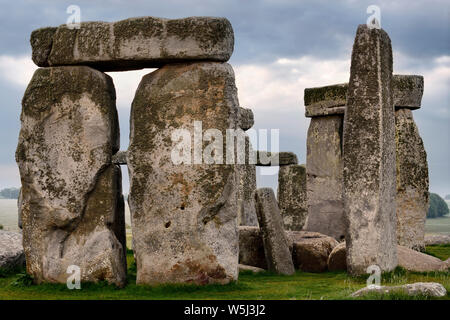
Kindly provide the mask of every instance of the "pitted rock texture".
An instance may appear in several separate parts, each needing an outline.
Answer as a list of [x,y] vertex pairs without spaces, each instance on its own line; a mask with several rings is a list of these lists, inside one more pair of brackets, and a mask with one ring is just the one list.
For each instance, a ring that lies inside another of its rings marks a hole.
[[[348,87],[348,83],[344,83],[313,88],[305,88],[304,95],[305,117],[316,117],[340,114],[344,114],[346,109],[346,100]],[[407,108],[412,110],[420,108],[424,87],[424,81],[422,76],[416,75],[393,75],[392,81],[394,105],[396,109],[403,108]]]
[[11,270],[19,267],[23,267],[25,263],[25,257],[23,248],[22,243],[22,234],[15,232],[0,230],[0,269],[7,270]]
[[138,17],[112,23],[106,22],[82,22],[79,29],[69,29],[67,25],[62,25],[56,28],[44,28],[36,30],[31,34],[32,56],[33,60],[38,66],[87,65],[102,71],[117,71],[160,67],[165,64],[170,63],[202,60],[221,61],[227,61],[233,52],[234,42],[234,36],[232,26],[226,18],[202,17],[191,17],[180,19],[167,19],[151,17]]
[[397,223],[397,238],[400,245],[419,250],[423,249],[425,245],[424,240],[426,215],[428,210],[429,202],[429,181],[427,159],[427,155],[417,127],[413,118],[412,111],[408,109],[402,108],[395,111],[396,133],[396,151],[397,173],[397,196],[396,201]]
[[305,229],[309,231],[313,231],[325,234],[331,236],[340,241],[345,238],[346,228],[344,213],[343,194],[343,170],[342,147],[343,115],[334,115],[332,116],[312,118],[309,126],[307,138],[307,154],[306,161],[308,216]]
[[243,226],[258,226],[258,221],[256,213],[255,195],[256,189],[256,168],[255,164],[252,164],[248,156],[250,152],[254,152],[249,137],[245,134],[245,147],[246,157],[245,164],[236,164],[239,185],[238,188],[238,225]]
[[21,128],[16,155],[22,182],[22,201],[20,206],[23,226],[23,242],[27,265],[27,271],[38,282],[66,282],[68,276],[66,272],[69,265],[78,265],[81,269],[81,281],[94,281],[105,280],[120,286],[124,285],[126,280],[125,231],[120,169],[111,164],[111,155],[119,149],[119,135],[114,86],[110,77],[89,67],[56,67],[40,69],[36,71],[25,93],[22,103]]
[[290,250],[289,249],[289,242],[283,228],[283,222],[273,190],[270,188],[261,188],[256,191],[256,196],[257,212],[259,224],[262,234],[264,249],[268,270],[283,274],[293,274],[295,271]]
[[304,165],[289,165],[285,166],[281,166],[278,175],[278,204],[283,220],[285,230],[294,230],[298,231],[302,230],[307,218],[307,205],[306,182],[306,169]]
[[[181,142],[171,140],[176,129],[184,129],[190,143],[193,132],[194,121],[202,121],[202,130],[217,129],[225,137],[227,129],[236,129],[238,124],[238,102],[233,69],[226,63],[204,62],[167,65],[143,77],[132,104],[130,142],[127,156],[130,181],[130,193],[129,198],[137,266],[137,283],[195,283],[199,284],[226,283],[238,279],[237,191],[238,187],[237,168],[230,164],[194,164],[173,162],[172,151],[179,155],[184,153],[176,148]],[[210,144],[203,141],[203,150]],[[190,149],[186,154],[191,155]]]
[[376,264],[384,271],[392,270],[397,266],[396,207],[395,202],[396,192],[395,121],[392,86],[392,51],[390,37],[381,29],[370,29],[365,25],[359,25],[357,32],[352,53],[350,78],[344,124],[343,139],[344,143],[343,163],[344,207],[348,228],[346,236],[347,246],[347,261],[348,271],[352,274],[364,274],[369,265]]

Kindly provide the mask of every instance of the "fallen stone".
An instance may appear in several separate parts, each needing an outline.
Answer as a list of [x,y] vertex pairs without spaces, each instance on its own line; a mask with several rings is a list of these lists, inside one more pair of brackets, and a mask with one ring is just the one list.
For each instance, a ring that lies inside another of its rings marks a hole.
[[419,250],[424,249],[425,223],[429,205],[429,183],[427,157],[423,142],[413,118],[412,110],[403,108],[395,111],[396,135],[397,189],[396,202],[397,224],[397,240],[400,245]]
[[425,235],[425,245],[433,245],[450,244],[450,235]]
[[343,192],[343,170],[342,147],[343,115],[335,115],[324,117],[312,117],[307,136],[307,152],[306,163],[307,185],[308,218],[305,226],[305,230],[317,232],[331,236],[340,241],[345,238],[346,228],[344,213]]
[[[335,115],[344,115],[346,108],[347,93],[348,87],[348,83],[344,83],[313,88],[305,88],[304,95],[305,117],[315,117]],[[424,87],[423,77],[416,75],[393,75],[393,93],[394,105],[396,109],[403,108],[407,108],[412,110],[420,108]]]
[[[275,152],[261,151],[257,151],[257,161],[256,165],[259,166],[285,166],[287,165],[298,164],[298,160],[296,155],[292,152]],[[271,161],[271,159],[276,159],[278,160]]]
[[444,271],[447,270],[449,270],[450,268],[450,258],[445,261],[444,262],[444,268],[443,266]]
[[241,226],[239,228],[239,263],[245,265],[257,267],[264,269],[267,269],[267,264],[264,251],[264,247],[261,233],[259,227]]
[[119,151],[113,155],[112,158],[112,163],[118,165],[126,165],[127,163],[127,151]]
[[346,246],[345,242],[342,242],[333,248],[328,258],[327,264],[329,272],[330,271],[343,271],[347,270],[346,257]]
[[[130,184],[129,200],[137,265],[137,284],[177,283],[194,283],[199,284],[218,283],[222,284],[237,280],[238,270],[237,192],[238,186],[237,167],[229,164],[191,164],[191,151],[183,149],[186,145],[179,141],[172,141],[174,134],[188,133],[189,146],[191,140],[194,121],[201,121],[203,130],[216,129],[225,137],[227,129],[237,129],[238,98],[232,67],[226,63],[202,62],[185,64],[169,64],[143,77],[132,104],[130,142],[127,155]],[[185,129],[180,133],[174,129]]]
[[253,127],[254,123],[254,115],[251,109],[239,107],[239,114],[238,112],[239,118],[238,117],[239,126],[240,128],[245,131]]
[[295,230],[299,231],[302,230],[307,218],[307,206],[306,183],[306,169],[304,165],[288,165],[286,166],[281,166],[278,175],[278,201],[279,207],[283,220],[285,230]]
[[23,267],[25,264],[25,257],[23,248],[22,243],[22,236],[20,233],[8,231],[0,230],[0,270],[12,270],[19,267]]
[[[437,258],[417,251],[403,246],[397,245],[398,259],[398,266],[399,266],[409,271],[418,272],[425,272],[442,271],[446,269],[446,263]],[[329,257],[328,262],[328,268],[330,271],[341,270],[347,270],[345,242],[343,242],[334,248]]]
[[443,297],[447,295],[447,291],[442,284],[433,282],[417,282],[417,283],[401,285],[397,286],[372,286],[363,288],[353,293],[351,297],[361,297],[367,294],[371,293],[386,294],[397,293],[402,293],[406,294],[410,296],[415,296],[420,295],[434,297]]
[[27,271],[37,283],[46,282],[66,283],[68,265],[78,265],[81,270],[81,282],[93,282],[104,280],[122,287],[126,281],[125,230],[120,169],[111,164],[111,157],[119,148],[119,135],[114,86],[110,77],[89,67],[58,67],[39,69],[35,72],[22,101],[21,129],[16,155],[22,182],[22,195],[21,212],[23,228],[23,243],[27,264]]
[[327,264],[328,258],[333,249],[339,244],[334,238],[327,236],[321,235],[319,236],[314,236],[310,237],[304,236],[300,239],[295,239],[293,243],[293,260],[295,268],[307,272],[323,272],[327,270]]
[[257,273],[267,271],[261,268],[245,265],[240,264],[238,265],[239,269],[239,272],[248,271],[252,271],[253,273]]
[[396,188],[395,135],[395,121],[392,86],[392,51],[390,39],[383,29],[369,29],[365,24],[358,27],[352,54],[351,68],[343,135],[343,157],[344,171],[343,178],[344,209],[349,228],[346,235],[347,247],[347,261],[348,271],[352,274],[364,274],[368,266],[376,264],[384,271],[392,270],[397,266],[396,240],[396,208],[395,204]]
[[57,28],[45,28],[34,31],[31,36],[32,54],[33,61],[40,67],[68,65],[87,65],[102,71],[120,71],[147,68],[158,68],[169,63],[204,60],[217,61],[227,61],[233,52],[234,36],[230,22],[224,18],[202,17],[191,17],[179,19],[167,19],[151,17],[138,17],[112,23],[106,22],[82,22],[79,29],[69,29],[66,25],[62,25]]
[[437,258],[427,254],[422,253],[406,247],[399,245],[397,250],[398,252],[398,266],[402,267],[407,270],[412,271],[418,272],[422,272],[441,271],[445,266],[443,261]]
[[295,272],[291,254],[289,250],[288,241],[283,228],[283,222],[273,190],[270,188],[261,188],[256,191],[256,201],[258,221],[261,229],[267,266],[269,271],[273,271],[281,274],[285,274],[289,275]]

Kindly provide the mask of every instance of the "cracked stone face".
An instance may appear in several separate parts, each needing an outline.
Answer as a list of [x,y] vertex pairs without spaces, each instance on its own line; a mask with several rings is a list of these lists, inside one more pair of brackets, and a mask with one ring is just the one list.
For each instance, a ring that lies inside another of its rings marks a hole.
[[66,272],[69,265],[78,265],[81,269],[81,281],[94,281],[105,280],[120,286],[124,285],[126,280],[125,231],[120,169],[111,164],[111,155],[118,150],[119,133],[115,100],[115,91],[110,77],[89,67],[57,67],[37,69],[25,93],[22,104],[21,128],[16,155],[22,181],[21,200],[20,206],[23,230],[23,242],[27,265],[27,272],[33,276],[36,282],[66,282],[68,276]]
[[429,190],[429,181],[428,174],[427,155],[417,127],[414,121],[411,110],[403,108],[395,111],[396,129],[397,193],[396,203],[397,211],[397,238],[400,245],[415,249],[423,249],[425,245],[424,240],[426,215],[428,210]]
[[[137,283],[195,283],[199,284],[224,283],[238,279],[237,189],[238,185],[236,166],[227,164],[177,164],[172,161],[172,151],[177,142],[170,140],[175,129],[186,129],[190,139],[194,136],[193,121],[202,121],[203,130],[218,129],[225,138],[225,130],[238,127],[238,102],[234,76],[231,66],[225,63],[203,62],[167,65],[143,77],[132,103],[130,143],[128,151],[128,165],[130,180],[130,193],[129,197],[137,267]],[[203,151],[212,142],[203,141]]]
[[353,274],[364,274],[369,265],[376,264],[384,271],[392,270],[397,266],[396,227],[396,192],[395,121],[392,82],[392,50],[389,36],[382,29],[370,29],[365,25],[359,25],[352,52],[351,68],[343,135],[344,146],[343,162],[344,208],[348,226],[347,239],[347,263],[349,272]]
[[230,23],[226,18],[203,17],[191,17],[179,19],[167,19],[151,17],[138,17],[112,23],[106,22],[82,22],[79,29],[69,29],[66,24],[58,27],[42,28],[34,31],[31,36],[32,53],[33,61],[39,66],[80,65],[87,65],[102,71],[118,71],[160,67],[165,64],[199,60],[222,61],[227,61],[233,52],[234,42],[234,33]]

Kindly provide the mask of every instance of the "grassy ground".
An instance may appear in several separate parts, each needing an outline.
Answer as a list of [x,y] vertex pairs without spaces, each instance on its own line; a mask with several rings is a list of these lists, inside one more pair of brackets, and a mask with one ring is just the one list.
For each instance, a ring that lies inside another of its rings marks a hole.
[[[344,272],[308,273],[298,271],[294,276],[282,276],[265,272],[258,274],[247,272],[241,273],[238,281],[227,285],[209,285],[205,286],[187,285],[165,285],[153,286],[135,285],[136,267],[130,250],[127,257],[129,266],[128,275],[128,285],[124,288],[120,289],[105,283],[82,283],[82,290],[68,290],[65,285],[55,284],[34,285],[31,278],[25,274],[23,270],[17,270],[16,272],[0,273],[0,299],[158,299],[270,299],[350,299],[351,293],[365,286],[367,277],[350,277]],[[392,272],[382,275],[382,285],[393,285],[417,282],[438,282],[443,284],[446,288],[450,292],[450,276],[449,272],[429,273],[412,273],[399,268]],[[450,246],[432,246],[427,248],[427,251],[443,259],[450,257]],[[401,294],[392,294],[388,296],[370,296],[365,298],[378,299],[406,299],[411,298]],[[414,297],[422,300],[427,297]],[[445,298],[450,300],[450,293]]]

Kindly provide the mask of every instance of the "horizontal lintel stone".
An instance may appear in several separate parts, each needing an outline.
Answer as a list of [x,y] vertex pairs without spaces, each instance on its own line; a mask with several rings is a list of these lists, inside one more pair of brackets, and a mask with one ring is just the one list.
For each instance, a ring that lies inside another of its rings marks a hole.
[[71,65],[87,65],[102,71],[121,71],[148,68],[158,68],[165,64],[170,63],[205,60],[223,62],[228,60],[233,52],[234,42],[234,34],[231,24],[226,18],[206,17],[191,17],[179,19],[169,19],[150,17],[138,17],[115,22],[82,22],[79,28],[70,28],[66,25],[38,29],[32,32],[30,41],[32,48],[32,59],[39,67]]
[[275,152],[261,151],[257,151],[258,157],[256,165],[259,166],[283,166],[287,165],[298,164],[298,159],[294,152]]
[[[306,117],[312,117],[325,116],[339,114],[344,114],[346,109],[346,101],[347,97],[348,83],[344,83],[313,88],[305,88],[304,94],[305,114]],[[396,109],[404,108],[413,109],[420,109],[424,86],[424,80],[422,76],[416,75],[393,75],[394,101],[394,105]]]

